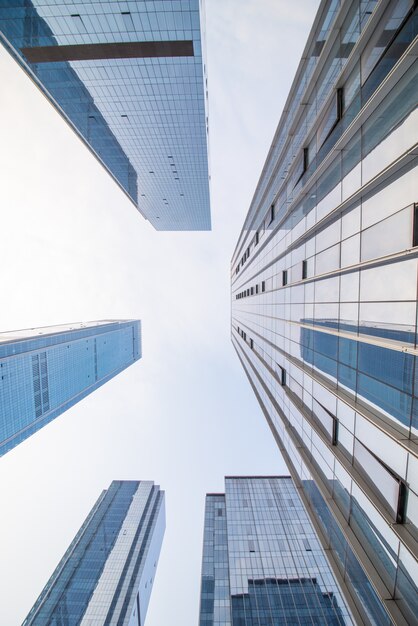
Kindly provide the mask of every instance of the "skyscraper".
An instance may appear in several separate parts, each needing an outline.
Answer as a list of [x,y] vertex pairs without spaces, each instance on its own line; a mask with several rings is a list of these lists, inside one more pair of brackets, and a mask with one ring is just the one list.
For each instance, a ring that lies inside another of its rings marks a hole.
[[116,3],[111,0],[70,2],[51,0],[10,0],[0,8],[0,39],[102,163],[142,214],[159,230],[210,230],[210,218],[207,143],[207,81],[201,25],[202,0],[177,0],[173,2],[134,2]]
[[141,322],[137,320],[123,321],[106,320],[100,321],[48,327],[0,333],[0,455],[4,454],[133,363],[141,357]]
[[206,501],[199,626],[275,626],[279,624],[297,624],[347,626],[353,623],[323,550],[291,478],[285,477],[225,477],[225,494],[207,494]]
[[143,626],[148,606],[165,528],[165,514],[164,493],[150,481],[113,481],[108,490],[104,490],[64,555],[24,622],[24,626],[38,626],[66,624],[66,626]]
[[417,327],[418,184],[417,129],[417,4],[411,0],[351,1],[322,0],[232,259],[232,341],[296,484],[300,487],[312,519],[320,527],[322,544],[330,551],[332,566],[343,575],[353,603],[365,624],[415,624],[418,613],[418,514]]

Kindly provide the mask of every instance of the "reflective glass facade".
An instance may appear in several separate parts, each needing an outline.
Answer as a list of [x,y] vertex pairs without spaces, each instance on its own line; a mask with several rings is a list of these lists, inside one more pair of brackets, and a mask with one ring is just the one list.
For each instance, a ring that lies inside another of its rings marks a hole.
[[292,475],[300,487],[324,546],[330,550],[332,566],[344,577],[343,591],[359,624],[415,624],[418,611],[418,539],[417,302],[418,204],[417,100],[418,86],[417,45],[418,20],[416,4],[411,0],[326,0],[322,1],[232,259],[232,341]]
[[108,320],[0,333],[0,455],[7,452],[130,365],[141,357],[141,322],[136,320],[126,321]]
[[165,528],[165,516],[164,493],[150,481],[113,481],[108,490],[104,490],[52,575],[24,622],[24,626],[111,626],[143,626],[147,609]]
[[274,626],[281,624],[288,626],[319,625],[349,626],[353,623],[327,559],[291,477],[225,477],[225,494],[207,494],[206,501],[200,613],[200,626]]
[[207,143],[207,82],[201,26],[201,0],[114,2],[110,0],[68,2],[52,0],[8,0],[0,5],[0,39],[101,161],[142,214],[159,230],[210,230],[210,218]]

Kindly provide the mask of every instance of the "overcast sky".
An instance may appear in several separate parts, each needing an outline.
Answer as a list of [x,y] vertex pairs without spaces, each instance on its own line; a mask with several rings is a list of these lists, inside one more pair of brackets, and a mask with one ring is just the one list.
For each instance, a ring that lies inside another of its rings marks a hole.
[[167,491],[167,526],[146,626],[197,626],[198,617],[204,502],[207,491],[222,491],[225,474],[276,474],[288,473],[230,342],[230,303],[229,262],[319,3],[315,0],[206,0],[206,15],[211,177],[212,233],[158,233],[144,220],[114,182],[19,67],[0,46],[0,208],[1,212],[0,331],[95,319],[141,318],[143,331],[143,358],[138,362],[0,459],[0,625],[13,626],[22,622],[98,496],[115,479],[152,479]]

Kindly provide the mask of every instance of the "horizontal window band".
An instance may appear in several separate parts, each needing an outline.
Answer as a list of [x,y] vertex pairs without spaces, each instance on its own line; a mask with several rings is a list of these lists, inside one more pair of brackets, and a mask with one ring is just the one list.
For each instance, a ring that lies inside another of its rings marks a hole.
[[106,43],[31,47],[20,48],[29,63],[61,62],[70,61],[132,58],[177,57],[194,56],[193,40],[186,40],[182,41],[158,41],[136,42]]

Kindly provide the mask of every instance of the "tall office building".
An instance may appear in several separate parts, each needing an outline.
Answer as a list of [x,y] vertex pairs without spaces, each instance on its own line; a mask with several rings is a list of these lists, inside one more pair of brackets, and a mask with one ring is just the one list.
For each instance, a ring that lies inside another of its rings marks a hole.
[[209,183],[207,145],[207,82],[201,24],[202,0],[177,0],[173,2],[148,2],[144,0],[121,2],[110,0],[68,2],[64,0],[9,0],[0,6],[0,39],[107,169],[140,212],[159,230],[210,230]]
[[141,322],[137,320],[123,321],[106,320],[0,333],[0,456],[10,450],[137,360],[141,358]]
[[286,625],[349,626],[353,623],[329,564],[293,482],[291,477],[225,477],[225,494],[207,494],[206,501],[199,626],[267,626]]
[[102,493],[72,542],[25,620],[22,626],[66,625],[71,626],[143,626],[148,606],[165,528],[165,514],[164,493],[150,481],[113,481],[108,489]]
[[274,435],[308,507],[336,571],[344,577],[347,598],[358,623],[379,625],[418,623],[418,547],[417,294],[418,221],[417,80],[417,4],[411,0],[322,0],[232,259],[232,341]]

